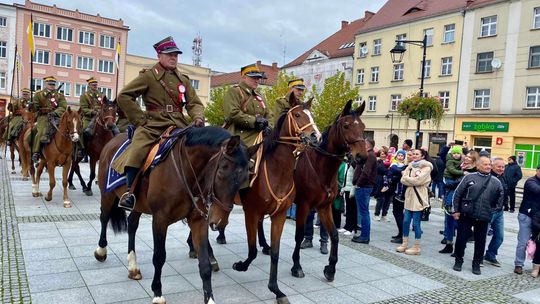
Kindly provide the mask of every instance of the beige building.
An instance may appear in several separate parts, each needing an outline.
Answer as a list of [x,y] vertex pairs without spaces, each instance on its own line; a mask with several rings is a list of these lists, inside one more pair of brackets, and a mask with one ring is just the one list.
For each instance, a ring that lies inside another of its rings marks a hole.
[[395,40],[422,40],[427,34],[427,40],[424,94],[438,96],[446,113],[439,130],[428,121],[422,121],[420,129],[420,141],[422,146],[429,146],[431,155],[435,155],[453,136],[461,44],[461,35],[463,27],[463,18],[462,11],[469,1],[463,0],[443,1],[433,0],[417,1],[389,0],[368,22],[356,35],[355,44],[353,84],[359,87],[361,100],[366,102],[366,111],[363,117],[368,135],[374,138],[378,146],[385,145],[400,146],[406,138],[415,139],[416,121],[407,119],[396,112],[400,101],[419,92],[422,72],[422,47],[404,43],[405,51],[402,62],[394,64],[391,59],[390,51],[396,44]]
[[491,0],[472,4],[465,10],[464,27],[468,29],[463,35],[461,66],[459,80],[456,127],[456,138],[464,140],[477,150],[484,149],[490,151],[494,156],[507,157],[515,154],[526,175],[533,175],[540,159],[540,0]]
[[[189,76],[191,83],[196,90],[198,96],[205,105],[208,104],[210,92],[210,84],[211,70],[208,68],[201,67],[180,63],[178,63],[178,67],[181,72]],[[126,70],[125,84],[127,84],[137,76],[141,70],[150,68],[158,62],[157,58],[151,58],[127,54],[126,61],[125,72]],[[180,59],[182,59],[182,55],[179,55]]]

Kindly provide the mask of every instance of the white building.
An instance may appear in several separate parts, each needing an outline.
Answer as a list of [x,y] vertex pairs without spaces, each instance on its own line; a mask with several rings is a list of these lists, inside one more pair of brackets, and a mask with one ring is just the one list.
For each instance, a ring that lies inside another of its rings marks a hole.
[[[16,9],[13,5],[0,4],[0,118],[4,117],[6,113],[6,106],[9,101],[9,99],[11,92],[11,87],[15,54],[16,22]],[[16,91],[13,96],[17,96]]]

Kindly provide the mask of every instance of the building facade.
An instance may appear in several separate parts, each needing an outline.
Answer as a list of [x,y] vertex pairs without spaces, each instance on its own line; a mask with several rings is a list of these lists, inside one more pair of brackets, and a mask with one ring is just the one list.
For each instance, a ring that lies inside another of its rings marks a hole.
[[484,149],[491,152],[493,156],[507,157],[514,154],[527,175],[534,174],[536,167],[540,162],[540,93],[540,2],[536,0],[494,0],[471,5],[465,12],[464,27],[471,30],[464,31],[459,86],[456,126],[456,138],[466,141],[476,150]]
[[[87,86],[86,79],[94,76],[99,82],[99,87],[105,95],[113,99],[117,96],[117,88],[121,90],[125,75],[125,57],[129,29],[124,23],[122,19],[115,20],[97,15],[86,14],[77,10],[73,11],[60,8],[55,5],[49,6],[36,3],[26,0],[24,5],[20,4],[14,4],[17,11],[17,36],[16,41],[21,50],[20,54],[25,67],[21,74],[20,82],[22,87],[30,86],[31,81],[30,68],[30,56],[29,43],[27,37],[27,28],[32,16],[35,47],[35,55],[33,63],[33,75],[32,88],[35,92],[43,87],[42,78],[49,75],[55,76],[59,82],[60,90],[63,91],[69,104],[78,105],[79,98],[86,90]],[[116,51],[118,41],[120,45],[120,62],[116,64]]]
[[439,150],[453,138],[461,45],[461,34],[463,30],[463,10],[468,2],[464,0],[447,1],[427,0],[423,1],[401,0],[389,0],[357,34],[355,41],[354,70],[353,85],[360,87],[360,99],[366,103],[366,109],[363,120],[366,125],[367,136],[373,137],[378,145],[400,147],[405,138],[415,140],[416,121],[408,119],[397,112],[398,106],[402,100],[419,92],[421,84],[423,50],[422,46],[403,43],[406,51],[401,62],[393,64],[390,52],[396,45],[396,40],[407,40],[422,41],[425,35],[427,39],[424,85],[423,90],[425,95],[438,97],[444,109],[445,114],[439,128],[429,121],[422,121],[420,128],[420,146],[428,147],[431,155],[436,155]]
[[[266,78],[261,79],[259,83],[259,88],[270,87],[276,84],[278,76],[280,70],[275,62],[270,65],[262,64],[262,61],[258,60],[255,64],[258,66],[261,71],[265,73]],[[228,73],[214,73],[211,78],[211,87],[214,88],[228,85],[232,85],[240,83],[242,78],[240,71]]]
[[[181,72],[189,76],[191,84],[192,84],[196,91],[198,96],[205,105],[208,103],[210,94],[210,87],[211,69],[187,64],[178,63],[178,67]],[[126,58],[125,73],[125,80],[124,85],[136,78],[141,70],[150,68],[158,62],[157,58],[151,58],[128,54]],[[143,106],[142,100],[140,100],[140,105]],[[180,59],[183,55],[179,55]]]
[[[15,55],[16,20],[16,10],[12,5],[0,4],[0,118],[4,117],[8,114],[6,110],[7,104],[10,100],[12,83],[13,77],[12,79],[14,65]],[[16,98],[18,92],[14,90],[14,95]]]

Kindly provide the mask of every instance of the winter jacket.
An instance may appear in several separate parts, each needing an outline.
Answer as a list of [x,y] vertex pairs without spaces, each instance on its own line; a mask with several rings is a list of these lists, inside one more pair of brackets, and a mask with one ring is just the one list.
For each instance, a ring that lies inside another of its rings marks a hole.
[[387,172],[385,179],[384,178],[385,186],[389,187],[390,191],[394,192],[401,179],[403,170],[405,170],[407,166],[405,165],[392,164],[387,171]]
[[487,186],[477,199],[472,202],[472,214],[463,214],[461,215],[488,222],[491,221],[493,211],[500,209],[503,206],[504,192],[501,182],[490,174],[486,174],[479,172],[466,175],[459,184],[455,191],[453,199],[453,204],[454,212],[462,212],[463,199],[469,198],[473,198],[478,195],[488,177],[490,180],[487,185]]
[[337,180],[338,178],[338,194],[334,200],[333,205],[334,210],[339,210],[344,211],[344,201],[343,197],[340,193],[344,186],[345,180],[345,176],[346,166],[348,166],[344,163],[342,163],[339,168],[338,173]]
[[387,170],[386,165],[385,165],[383,160],[379,159],[377,159],[376,176],[376,180],[375,185],[371,194],[372,197],[378,198],[382,194],[381,190],[384,186],[384,178],[386,174]]
[[446,166],[447,159],[447,155],[448,155],[451,148],[450,146],[444,146],[439,153],[440,158]]
[[369,149],[367,158],[356,163],[356,167],[354,172],[353,183],[356,186],[362,188],[375,187],[376,174],[377,160],[372,149]]
[[438,182],[442,182],[443,180],[445,168],[445,164],[441,158],[439,157],[434,160],[435,164],[434,164],[437,169],[437,175],[433,180],[433,181]]
[[[504,176],[504,172],[502,175],[498,176],[493,171],[490,173],[500,181],[503,188],[503,193],[504,197],[503,201],[503,205],[507,205],[508,201],[508,188],[506,180]],[[501,211],[502,210],[502,206],[501,208],[497,209],[497,211]]]
[[347,164],[345,172],[345,184],[342,191],[349,192],[352,194],[354,194],[354,185],[353,183],[354,169],[351,165]]
[[[526,215],[531,216],[531,210],[534,205],[540,205],[540,179],[536,175],[527,179],[524,186],[523,198],[522,202],[520,206],[519,212]],[[536,208],[540,208],[540,206],[539,207]]]
[[522,173],[521,168],[517,163],[514,163],[506,165],[504,173],[509,188],[515,188],[522,177]]
[[411,211],[421,211],[429,206],[428,186],[432,180],[430,176],[433,166],[428,160],[421,160],[416,163],[414,162],[410,163],[404,171],[400,181],[404,186],[408,186],[405,192],[405,201],[404,208]]
[[457,160],[452,157],[452,154],[448,154],[447,158],[446,159],[446,167],[444,171],[444,178],[453,179],[451,180],[456,180],[463,176],[463,171],[460,166],[462,162],[462,160]]

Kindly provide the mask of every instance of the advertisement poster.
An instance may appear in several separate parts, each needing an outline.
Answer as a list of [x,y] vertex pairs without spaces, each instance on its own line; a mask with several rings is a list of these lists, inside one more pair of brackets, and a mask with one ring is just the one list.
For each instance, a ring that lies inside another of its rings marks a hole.
[[523,151],[518,151],[517,154],[517,164],[522,168],[526,161],[526,155],[527,153]]

